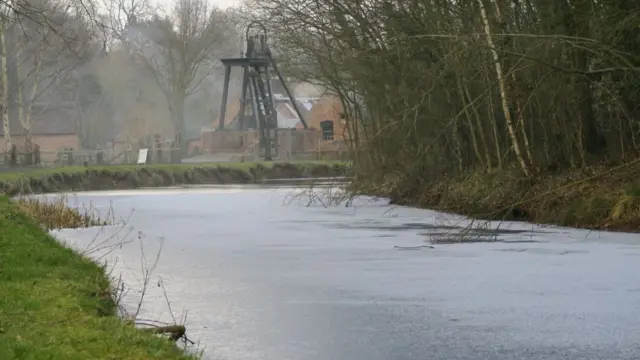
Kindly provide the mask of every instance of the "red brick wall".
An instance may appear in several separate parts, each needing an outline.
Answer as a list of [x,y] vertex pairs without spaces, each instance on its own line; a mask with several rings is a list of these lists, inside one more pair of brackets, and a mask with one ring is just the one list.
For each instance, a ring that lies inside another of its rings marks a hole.
[[[314,129],[320,133],[320,123],[325,120],[329,120],[333,121],[334,131],[334,140],[322,140],[321,135],[318,144],[318,149],[324,150],[334,150],[341,149],[345,146],[344,142],[348,135],[345,122],[340,116],[343,111],[342,104],[337,96],[326,95],[314,104],[307,119],[309,128]],[[302,124],[298,124],[297,128],[303,128]]]
[[[80,141],[77,135],[32,135],[32,143],[40,145],[40,151],[55,151],[65,148],[81,149]],[[24,136],[18,135],[12,135],[11,140],[21,151],[24,147]],[[0,151],[4,151],[4,139],[0,137]]]
[[278,135],[279,155],[285,157],[291,156],[297,153],[315,151],[317,148],[320,135],[317,131],[311,130],[279,130]]
[[[57,152],[66,148],[71,148],[78,151],[81,147],[80,141],[77,135],[32,135],[32,143],[40,146],[42,164],[47,164],[53,162],[57,157]],[[20,135],[12,135],[11,140],[17,147],[19,152],[24,151],[24,136]],[[0,152],[4,152],[4,139],[0,136]]]
[[[343,112],[343,108],[339,98],[330,95],[326,95],[316,102],[313,106],[307,119],[309,128],[320,130],[320,123],[325,120],[329,120],[333,121],[334,129],[334,140],[344,140],[346,133],[346,125],[343,119],[340,118],[340,114]],[[303,128],[302,124],[298,124],[297,128]]]
[[221,151],[239,151],[252,144],[258,139],[258,131],[256,130],[241,131],[235,130],[229,130],[217,131],[212,130],[202,132],[202,145],[201,149],[204,154],[209,154]]

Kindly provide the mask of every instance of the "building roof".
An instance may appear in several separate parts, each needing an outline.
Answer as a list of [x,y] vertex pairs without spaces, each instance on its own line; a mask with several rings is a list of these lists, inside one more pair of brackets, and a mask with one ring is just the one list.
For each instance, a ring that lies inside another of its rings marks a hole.
[[[290,101],[276,102],[276,110],[278,114],[278,127],[283,128],[295,128],[300,121],[300,119]],[[308,109],[307,111],[302,103],[298,102],[297,106],[303,118],[306,120]]]
[[[301,122],[286,92],[282,83],[277,77],[270,79],[270,84],[276,104],[276,110],[278,114],[278,127],[283,128],[291,128],[302,127]],[[313,94],[318,93],[318,89],[310,84],[305,88],[304,84],[288,84],[292,93],[300,95],[295,97],[296,105],[306,123],[309,122],[310,113],[314,104],[319,98]],[[240,108],[240,100],[237,98],[227,103],[224,124],[225,128],[234,129],[238,130],[240,124],[237,120]],[[219,124],[219,117],[216,117],[213,124],[213,128],[218,128]],[[252,112],[250,105],[245,111],[245,116],[251,116]],[[245,121],[242,126],[246,128],[254,124],[250,124],[250,121]],[[314,89],[306,89],[310,86]]]
[[[77,134],[78,115],[77,111],[68,106],[50,106],[43,111],[42,107],[34,105],[32,109],[32,120],[31,135],[73,135]],[[10,116],[10,130],[12,135],[20,136],[24,134],[24,129],[17,116]],[[0,125],[0,136],[4,136],[4,127]]]
[[[292,104],[288,97],[285,97],[280,94],[274,94],[274,98],[276,99],[276,111],[278,114],[278,127],[283,128],[295,128],[300,121]],[[237,118],[240,108],[240,100],[237,99],[227,104],[224,123],[225,128],[239,129],[239,123]],[[296,100],[296,106],[306,122],[313,103],[311,99],[304,99],[304,101]],[[253,113],[249,106],[245,111],[245,116],[249,116]],[[219,124],[219,117],[213,122],[213,127],[217,128]],[[249,122],[244,122],[244,127],[250,126]]]
[[279,118],[282,117],[288,119],[294,118],[298,118],[298,116],[295,111],[295,110],[289,102],[281,102],[276,104],[276,111],[278,112]]

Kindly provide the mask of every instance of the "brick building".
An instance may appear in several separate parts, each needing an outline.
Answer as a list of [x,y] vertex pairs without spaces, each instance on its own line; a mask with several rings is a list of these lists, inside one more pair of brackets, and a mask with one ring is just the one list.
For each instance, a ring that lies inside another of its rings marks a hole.
[[[81,142],[77,127],[78,121],[78,116],[77,111],[65,106],[57,106],[52,105],[45,109],[40,109],[35,106],[32,110],[31,143],[39,145],[43,163],[53,161],[57,156],[56,152],[70,149],[77,150],[81,148]],[[17,117],[10,117],[11,142],[16,145],[19,152],[25,152],[25,132]],[[0,125],[0,152],[4,152],[4,129]]]
[[[343,108],[338,96],[328,95],[308,84],[300,84],[293,89],[296,101],[296,106],[310,130],[303,133],[304,126],[296,112],[293,105],[277,81],[272,83],[279,129],[297,130],[301,134],[296,135],[292,133],[291,143],[298,145],[286,146],[296,152],[333,151],[346,149],[345,140],[347,136],[346,123],[342,116]],[[257,134],[253,129],[257,127],[251,115],[251,107],[245,108],[245,117],[241,123],[239,118],[240,102],[236,97],[228,103],[223,124],[226,131],[221,133],[216,130],[219,125],[219,119],[214,119],[212,128],[202,132],[201,150],[205,153],[213,153],[217,151],[235,149],[243,149],[257,142]]]
[[[321,133],[319,144],[319,150],[329,150],[342,149],[346,146],[345,141],[348,137],[345,118],[344,120],[342,116],[343,110],[342,104],[337,96],[327,94],[322,96],[318,100],[314,102],[307,116],[307,123],[308,127]],[[302,130],[303,126],[300,122],[295,128]]]

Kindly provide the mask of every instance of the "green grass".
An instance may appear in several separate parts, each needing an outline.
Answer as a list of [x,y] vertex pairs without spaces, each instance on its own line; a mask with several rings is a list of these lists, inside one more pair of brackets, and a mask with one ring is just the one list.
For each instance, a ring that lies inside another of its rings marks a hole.
[[101,267],[58,243],[5,197],[0,198],[0,359],[37,360],[41,359],[62,360],[87,359],[185,359],[189,358],[166,339],[138,331],[116,316],[116,307],[111,298],[108,279]]
[[166,164],[136,165],[62,167],[37,169],[0,173],[0,192],[10,195],[72,191],[127,189],[182,185],[223,184],[242,184],[269,178],[289,178],[312,177],[343,176],[348,172],[349,163],[334,161],[302,161],[298,162],[220,163],[198,164]]
[[[116,316],[116,307],[112,299],[108,279],[103,268],[60,244],[48,235],[34,219],[25,213],[25,202],[20,205],[0,195],[0,359],[67,359],[188,359],[185,355],[167,339],[139,331]],[[0,173],[0,182],[12,187],[19,185],[23,193],[30,193],[32,188],[59,190],[87,180],[92,174],[108,180],[105,186],[116,186],[125,179],[132,183],[124,186],[139,186],[159,180],[158,186],[187,181],[185,174],[208,168],[214,174],[214,168],[234,170],[248,174],[259,165],[271,169],[275,163],[256,163],[184,164],[97,166],[83,167],[64,167]],[[349,165],[344,162],[318,161],[290,162],[298,169],[316,169],[324,165]],[[31,204],[32,215],[40,218],[50,213],[51,209]],[[146,183],[138,179],[147,176]]]
[[302,167],[309,167],[321,165],[347,164],[346,162],[334,161],[320,161],[299,161],[277,162],[236,162],[214,163],[172,164],[120,165],[111,165],[103,166],[91,165],[87,167],[83,166],[70,166],[45,168],[23,171],[12,171],[0,173],[0,181],[14,181],[26,177],[40,177],[63,172],[66,174],[74,174],[86,172],[88,168],[92,170],[114,172],[129,172],[136,171],[142,168],[150,168],[156,170],[179,171],[183,171],[195,168],[222,168],[235,169],[247,171],[260,165],[270,168],[277,163],[284,163],[291,164]]

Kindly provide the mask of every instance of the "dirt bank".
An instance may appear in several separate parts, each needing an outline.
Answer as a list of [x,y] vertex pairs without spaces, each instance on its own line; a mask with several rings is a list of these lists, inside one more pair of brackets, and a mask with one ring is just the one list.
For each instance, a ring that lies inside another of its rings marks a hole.
[[143,187],[158,187],[189,184],[244,184],[267,179],[313,178],[343,176],[348,173],[348,165],[341,163],[304,162],[306,163],[232,163],[221,165],[157,165],[135,166],[69,167],[31,170],[23,172],[0,173],[0,190],[10,196],[24,194],[90,190],[132,189]]

